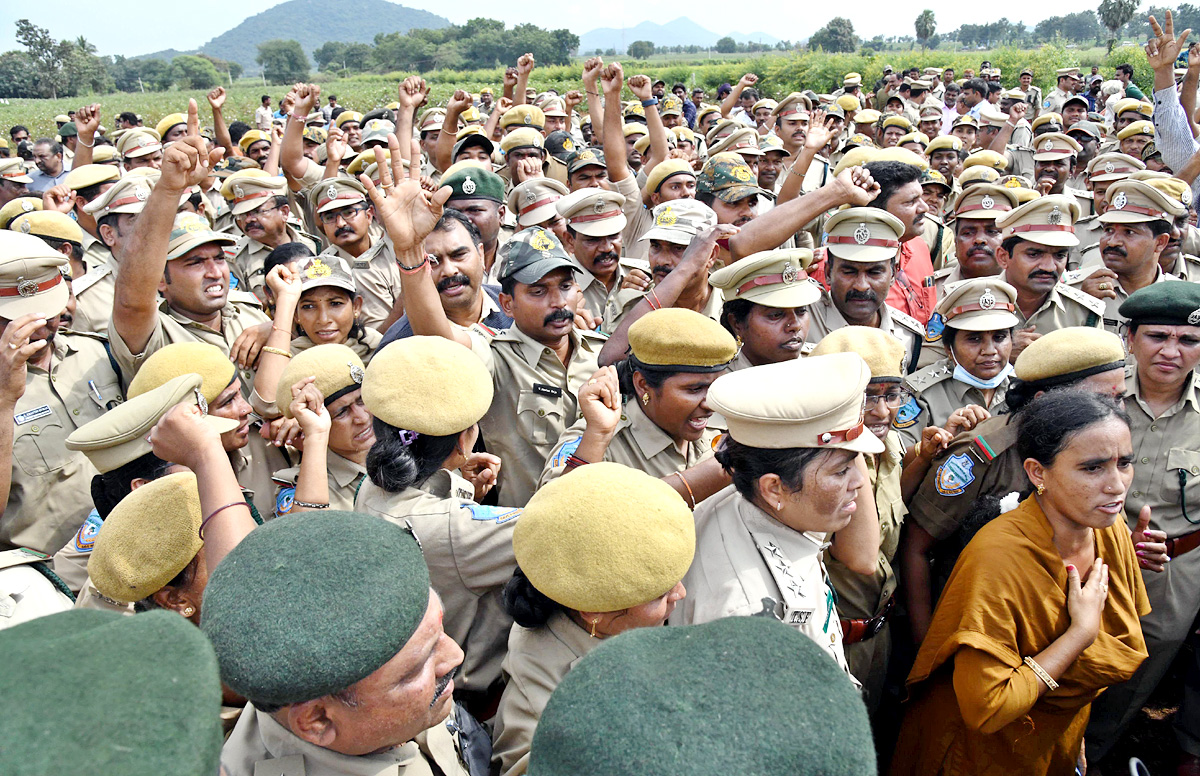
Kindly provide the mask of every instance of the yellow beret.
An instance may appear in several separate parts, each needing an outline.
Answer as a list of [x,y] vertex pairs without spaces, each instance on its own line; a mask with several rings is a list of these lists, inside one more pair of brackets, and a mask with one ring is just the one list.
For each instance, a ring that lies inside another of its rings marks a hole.
[[162,118],[155,127],[155,131],[160,138],[164,137],[170,129],[180,124],[186,124],[188,119],[184,113],[172,113]]
[[114,165],[100,164],[89,164],[75,167],[67,174],[64,182],[71,190],[76,191],[110,181],[116,181],[120,176],[119,170]]
[[877,328],[851,325],[837,329],[824,336],[812,351],[810,357],[841,353],[855,353],[862,357],[869,367],[872,379],[894,378],[897,382],[903,378],[906,352],[904,347],[897,338]]
[[854,117],[854,124],[869,124],[874,123],[880,119],[882,115],[880,111],[873,109],[859,110]]
[[1124,367],[1125,352],[1121,339],[1116,335],[1103,329],[1088,327],[1066,327],[1049,332],[1031,343],[1018,357],[1014,365],[1016,377],[1027,382],[1053,381],[1056,385],[1083,378],[1101,372]]
[[645,186],[645,190],[649,195],[658,192],[664,182],[670,177],[681,174],[695,179],[696,175],[689,162],[683,159],[669,159],[660,163],[653,168],[647,177]]
[[872,373],[861,356],[851,353],[837,353],[757,366],[722,375],[709,388],[708,405],[725,418],[731,439],[750,447],[766,449],[807,448],[845,449],[859,452],[876,453],[884,451],[883,443],[864,426],[864,392]]
[[257,142],[264,141],[271,142],[271,135],[267,132],[256,129],[251,129],[245,133],[237,143],[243,152],[246,152],[250,146]]
[[914,142],[920,144],[923,150],[929,145],[930,139],[923,133],[914,131],[903,136],[898,140],[897,145],[902,146],[907,143]]
[[643,365],[670,371],[709,372],[721,370],[737,356],[737,343],[731,334],[718,323],[707,316],[684,308],[662,308],[648,313],[629,327],[628,338],[633,357]]
[[500,148],[505,153],[518,148],[534,147],[535,148],[544,149],[544,138],[539,130],[528,127],[520,127],[503,136],[500,142]]
[[469,428],[484,416],[491,404],[494,390],[491,376],[483,363],[471,350],[456,342],[441,337],[414,336],[396,341],[376,353],[366,371],[362,389],[364,403],[374,416],[394,427],[432,436],[447,436],[460,433]]
[[545,114],[541,109],[533,105],[523,104],[512,107],[500,117],[500,127],[505,128],[512,126],[525,126],[537,129],[539,133],[545,126]]
[[11,221],[21,215],[36,212],[43,210],[43,204],[40,197],[30,196],[22,196],[13,199],[0,208],[0,229],[7,229]]
[[513,550],[518,565],[535,589],[566,608],[588,612],[612,612],[643,604],[662,596],[680,582],[692,563],[695,551],[695,522],[684,500],[668,484],[639,470],[609,462],[597,462],[570,472],[540,488],[527,504],[513,532]]
[[1000,173],[995,169],[989,166],[976,165],[972,167],[963,169],[960,173],[957,179],[960,185],[964,186],[969,183],[979,181],[990,183],[998,181],[1000,177]]
[[891,127],[897,127],[902,128],[906,133],[912,130],[912,125],[910,121],[903,116],[897,115],[891,115],[884,119],[881,126],[884,129]]
[[336,127],[341,128],[347,123],[361,123],[364,114],[352,111],[343,111],[334,122]]
[[1122,140],[1139,135],[1154,136],[1154,126],[1152,122],[1142,120],[1133,122],[1118,132],[1117,135],[1118,140]]
[[1064,121],[1062,117],[1059,113],[1051,112],[1047,112],[1039,115],[1031,124],[1031,128],[1035,130],[1048,123],[1052,123],[1059,126],[1064,126]]
[[1007,169],[1008,163],[1005,157],[1001,154],[995,151],[989,150],[978,150],[968,155],[963,162],[963,168],[966,169],[979,165],[985,166],[999,171],[1003,171]]
[[1118,117],[1129,111],[1133,111],[1148,118],[1153,116],[1154,108],[1151,103],[1144,102],[1135,98],[1125,98],[1118,101],[1114,104],[1114,115]]
[[623,127],[623,135],[627,138],[632,135],[648,135],[648,129],[645,125],[635,122],[624,124]]
[[117,160],[119,156],[115,147],[111,145],[97,145],[93,151],[93,163],[99,165],[110,166],[107,163]]
[[72,218],[60,212],[43,210],[22,214],[13,219],[9,225],[10,230],[41,237],[62,240],[81,244],[83,231]]
[[293,385],[303,379],[315,376],[314,386],[321,392],[325,407],[348,393],[361,387],[365,376],[365,368],[361,359],[352,349],[342,344],[323,344],[309,348],[294,355],[281,375],[276,388],[276,403],[285,418],[293,417],[290,406]]
[[952,135],[940,135],[931,141],[925,148],[925,154],[929,156],[938,151],[953,151],[957,152],[961,151],[963,147],[963,143],[961,139]]
[[198,535],[202,517],[196,477],[193,472],[180,472],[159,478],[136,489],[118,503],[105,520],[96,536],[94,548],[88,560],[88,574],[101,595],[119,603],[135,603],[160,590],[189,565],[204,546]]
[[851,94],[843,94],[834,102],[845,111],[857,111],[861,109],[861,103],[855,95]]
[[[195,403],[203,380],[196,374],[184,374],[169,380],[159,387],[136,396],[108,411],[98,418],[78,428],[69,435],[65,443],[67,449],[83,452],[100,473],[110,472],[153,451],[145,437],[167,411],[178,404],[185,402]],[[219,433],[230,431],[240,425],[237,420],[207,415],[204,420]]]
[[[1190,207],[1193,200],[1191,187],[1181,179],[1174,177],[1168,176],[1163,178],[1155,177],[1143,179],[1145,183],[1152,187],[1157,189],[1173,201],[1181,203],[1186,207]],[[1140,179],[1136,173],[1129,178],[1136,180]]]
[[812,304],[821,298],[821,286],[805,272],[813,259],[813,250],[805,248],[771,250],[755,253],[714,272],[709,279],[710,285],[723,290],[725,300],[741,299],[768,307],[791,309]]
[[161,386],[177,376],[194,373],[202,377],[201,394],[207,402],[213,402],[232,383],[237,374],[235,366],[228,356],[214,345],[198,342],[180,342],[167,345],[154,352],[143,363],[130,383],[126,398],[131,399]]

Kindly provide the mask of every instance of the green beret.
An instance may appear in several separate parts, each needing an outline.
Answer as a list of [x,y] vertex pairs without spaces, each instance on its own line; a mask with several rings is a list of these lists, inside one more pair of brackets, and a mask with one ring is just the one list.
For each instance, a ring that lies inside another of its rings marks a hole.
[[145,360],[130,383],[126,398],[131,399],[159,387],[178,376],[186,374],[199,374],[202,379],[201,394],[207,402],[212,402],[232,383],[237,374],[235,366],[228,356],[214,345],[198,342],[178,342],[158,349]]
[[434,436],[446,436],[460,433],[479,421],[491,405],[494,390],[491,376],[482,361],[471,350],[456,342],[441,337],[415,336],[395,341],[376,353],[366,371],[362,392],[364,403],[373,416],[394,427]]
[[695,626],[633,629],[603,643],[574,665],[549,698],[532,739],[528,776],[727,776],[733,774],[808,776],[843,774],[874,776],[877,772],[875,749],[864,704],[848,677],[816,644],[789,626],[768,617],[730,617]]
[[411,532],[387,520],[354,512],[324,510],[301,513],[267,523],[248,534],[212,572],[204,595],[201,628],[214,644],[224,683],[251,701],[283,705],[315,699],[348,688],[383,666],[405,646],[423,619],[429,604],[429,575],[420,547]]
[[161,589],[188,566],[204,546],[198,533],[203,519],[195,473],[181,472],[156,479],[134,490],[117,504],[103,523],[96,538],[94,549],[88,560],[88,574],[100,595],[119,603],[132,603],[146,598]]
[[[163,385],[132,398],[72,432],[65,442],[66,448],[83,452],[101,474],[108,473],[153,451],[145,437],[167,411],[178,404],[187,401],[194,401],[203,381],[198,374],[185,374],[167,381]],[[206,415],[204,420],[220,433],[231,431],[239,425],[238,420]]]
[[1014,363],[1015,374],[1018,379],[1049,387],[1083,379],[1094,374],[1124,367],[1125,352],[1121,339],[1116,335],[1107,331],[1090,327],[1067,327],[1052,331],[1042,336],[1025,348]]
[[439,186],[449,186],[453,189],[448,201],[452,202],[457,199],[486,199],[501,203],[505,200],[504,182],[499,176],[481,167],[470,166],[461,168],[446,176],[441,179]]
[[591,612],[611,612],[646,603],[668,592],[685,576],[695,553],[695,529],[693,516],[681,497],[668,484],[641,471],[615,463],[599,462],[570,472],[540,488],[529,501],[513,533],[513,550],[519,566],[536,590],[568,608]]
[[1189,282],[1162,282],[1152,284],[1134,292],[1119,306],[1119,313],[1133,324],[1182,325],[1200,326],[1200,285]]
[[292,397],[291,388],[295,383],[308,377],[316,377],[314,384],[321,393],[326,407],[346,394],[361,387],[365,374],[365,367],[360,357],[350,348],[342,344],[321,344],[296,354],[290,359],[279,380],[276,390],[276,403],[285,418],[293,417],[290,407]]
[[[220,721],[221,688],[212,647],[196,627],[175,612],[158,611],[130,616],[99,610],[72,610],[38,618],[0,632],[0,651],[10,669],[0,672],[0,694],[16,700],[0,719],[0,771],[8,776],[38,776],[51,773],[119,774],[123,776],[205,776],[218,773],[223,736]],[[83,734],[72,719],[88,720]],[[87,665],[96,668],[81,675]]]
[[725,328],[707,316],[685,308],[661,308],[648,313],[629,327],[628,340],[634,358],[643,365],[670,371],[693,372],[714,372],[723,370],[737,355],[738,349],[736,340]]

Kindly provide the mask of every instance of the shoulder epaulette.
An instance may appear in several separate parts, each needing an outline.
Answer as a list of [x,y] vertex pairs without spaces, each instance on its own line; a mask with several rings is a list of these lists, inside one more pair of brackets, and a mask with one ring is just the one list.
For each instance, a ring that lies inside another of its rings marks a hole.
[[1074,301],[1084,306],[1091,311],[1102,315],[1106,309],[1106,304],[1101,300],[1085,292],[1078,288],[1060,283],[1056,287],[1060,295],[1067,299]]
[[106,276],[113,273],[112,267],[106,265],[102,265],[90,270],[79,278],[75,279],[71,282],[71,287],[76,296],[81,294],[89,289]]
[[925,334],[925,328],[918,320],[907,314],[895,308],[890,308],[891,317],[898,323],[924,338]]
[[915,391],[920,392],[952,376],[953,370],[947,359],[942,359],[908,375],[905,380]]

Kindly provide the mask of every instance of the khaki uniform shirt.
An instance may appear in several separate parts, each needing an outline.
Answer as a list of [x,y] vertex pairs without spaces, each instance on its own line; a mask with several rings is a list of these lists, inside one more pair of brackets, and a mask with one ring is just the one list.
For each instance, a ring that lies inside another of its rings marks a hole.
[[931,213],[924,217],[921,236],[929,250],[933,268],[937,270],[943,268],[953,261],[954,251],[954,229],[948,226],[938,217]]
[[1022,175],[1032,180],[1034,171],[1034,150],[1027,145],[1015,143],[1006,144],[1005,157],[1008,164],[1006,174]]
[[[637,268],[649,274],[649,268],[647,262],[632,260],[622,257],[619,261],[611,292],[601,280],[594,276],[576,262],[576,276],[583,295],[583,306],[592,315],[603,319],[606,313],[615,308],[617,297],[621,289],[621,283],[631,268]],[[615,330],[606,320],[602,320],[601,331],[608,332]]]
[[[1017,328],[1034,327],[1036,332],[1043,335],[1061,328],[1076,326],[1100,327],[1102,325],[1103,303],[1094,297],[1064,282],[1070,273],[1064,273],[1063,279],[1051,290],[1042,304],[1031,316],[1026,317],[1019,307],[1013,312],[1020,320]],[[1009,283],[1004,272],[999,279]]]
[[231,464],[245,496],[262,519],[269,520],[275,516],[276,484],[272,478],[273,472],[290,467],[291,460],[285,448],[280,448],[262,438],[259,432],[260,422],[254,420],[251,424],[247,445],[230,453]]
[[[327,470],[329,501],[330,509],[353,512],[355,497],[360,486],[366,476],[366,468],[330,450],[327,454]],[[273,515],[277,517],[292,512],[300,465],[274,472],[273,479],[277,485]]]
[[415,740],[380,753],[358,756],[346,755],[311,744],[297,737],[267,714],[248,704],[222,748],[221,763],[229,776],[253,776],[264,773],[281,776],[449,776],[470,776],[458,750],[457,736],[448,730],[452,717],[419,735]]
[[532,738],[541,714],[553,691],[579,660],[602,643],[602,639],[593,638],[563,612],[557,611],[542,627],[529,629],[514,624],[503,666],[507,681],[494,721],[493,746],[493,764],[499,766],[499,776],[519,776],[526,772]]
[[921,440],[923,430],[929,426],[944,427],[953,412],[968,405],[977,405],[989,410],[1003,404],[1010,379],[1006,380],[994,390],[991,404],[985,402],[982,390],[953,378],[955,364],[946,357],[909,375],[906,380],[906,386],[914,395],[900,410],[894,424],[908,448]]
[[335,255],[345,260],[352,270],[358,293],[364,300],[359,320],[365,328],[376,328],[390,316],[392,309],[401,297],[401,277],[398,264],[390,241],[379,226],[371,224],[371,247],[359,257],[355,257],[337,246],[329,246],[322,255]]
[[1078,246],[1071,248],[1067,267],[1072,270],[1084,267],[1101,266],[1102,262],[1098,244],[1100,239],[1104,232],[1104,225],[1097,217],[1093,216],[1080,219],[1076,226],[1076,235],[1080,241]]
[[648,259],[649,241],[638,239],[653,226],[652,212],[643,205],[642,194],[635,177],[631,175],[615,184],[617,192],[626,197],[622,209],[628,223],[622,233],[622,250],[626,257],[641,260]]
[[86,274],[72,280],[71,287],[76,299],[76,307],[71,327],[72,331],[102,335],[107,336],[109,322],[112,316],[115,293],[116,272],[113,266],[100,264],[91,267]]
[[37,618],[66,611],[72,608],[73,603],[70,597],[64,593],[40,570],[46,566],[34,565],[39,563],[36,557],[21,553],[24,557],[17,559],[7,557],[0,560],[0,631]]
[[412,529],[421,545],[430,573],[431,584],[444,603],[446,633],[462,647],[466,655],[455,684],[458,689],[483,693],[501,677],[501,667],[513,621],[501,604],[501,592],[517,567],[512,547],[512,533],[521,510],[477,505],[473,501],[474,489],[464,478],[446,470],[440,470],[419,487],[411,487],[399,493],[387,493],[368,479],[364,480],[355,501],[355,509]]
[[553,448],[568,427],[579,418],[578,393],[580,388],[598,369],[597,359],[604,340],[601,336],[575,329],[571,330],[571,357],[565,366],[553,351],[524,334],[516,325],[497,332],[477,323],[470,330],[473,350],[484,362],[492,376],[495,390],[491,406],[480,422],[480,429],[488,450],[501,458],[498,501],[502,506],[523,507],[536,490],[538,479]]
[[72,592],[78,594],[89,579],[87,571],[87,564],[94,546],[95,539],[103,522],[95,508],[93,506],[74,537],[55,553],[52,560],[52,570],[68,587]]
[[1200,257],[1190,254],[1184,254],[1180,255],[1172,266],[1166,271],[1178,279],[1196,282],[1200,281]]
[[[157,323],[141,353],[133,354],[110,321],[108,335],[113,355],[127,385],[145,360],[159,349],[173,343],[198,341],[216,346],[227,355],[236,339],[244,330],[270,321],[255,298],[250,294],[230,290],[226,305],[221,312],[221,330],[217,331],[173,311],[165,300],[160,302]],[[238,369],[245,394],[253,387],[253,371]]]
[[947,449],[936,455],[932,467],[909,504],[910,518],[936,540],[944,540],[952,535],[981,495],[994,495],[1001,498],[1011,492],[1023,492],[1030,489],[1016,445],[1017,431],[1011,415],[1001,415],[984,420],[970,432],[957,435]]
[[671,625],[698,624],[730,616],[749,616],[764,612],[764,598],[770,598],[776,616],[818,644],[844,670],[849,673],[844,654],[841,627],[835,604],[835,596],[820,556],[827,546],[823,535],[797,532],[775,521],[744,498],[730,485],[700,504],[695,511],[697,542],[695,558],[683,581],[689,595],[681,601],[669,619]]
[[[904,366],[906,373],[909,366],[917,363],[922,345],[925,340],[925,330],[921,323],[908,315],[885,304],[880,307],[880,320],[878,328],[893,335],[904,344],[906,351]],[[821,299],[810,306],[810,326],[807,339],[814,344],[818,343],[826,334],[849,325],[835,305],[828,291],[823,291]]]
[[90,483],[97,471],[83,453],[66,449],[66,436],[123,401],[123,389],[106,352],[102,336],[58,332],[53,342],[49,372],[28,364],[24,394],[17,402],[13,410],[14,434],[9,499],[0,518],[0,551],[24,547],[51,555],[70,541],[84,522],[92,506]]
[[[694,466],[705,458],[712,455],[712,441],[720,432],[709,427],[697,441],[686,443],[683,452],[678,448],[673,439],[647,416],[636,398],[626,400],[617,430],[609,444],[603,460],[618,463],[647,473],[654,477],[662,478]],[[565,473],[567,460],[577,450],[587,426],[586,420],[581,416],[565,433],[549,457],[539,483],[543,485]]]
[[[1200,403],[1195,374],[1186,382],[1182,398],[1156,418],[1141,397],[1134,367],[1126,369],[1126,410],[1130,415],[1134,457],[1134,475],[1125,507],[1125,517],[1131,531],[1135,528],[1141,507],[1148,505],[1152,508],[1150,528],[1167,532],[1168,538],[1176,538],[1200,529],[1194,521],[1200,522]],[[1153,610],[1141,619],[1146,638],[1158,642],[1183,640],[1200,606],[1200,551],[1194,550],[1175,558],[1160,572],[1143,571],[1143,577]]]
[[1063,106],[1068,98],[1075,96],[1071,93],[1066,92],[1056,87],[1042,103],[1042,109],[1049,112],[1058,113],[1061,115]]
[[[1128,320],[1119,313],[1119,307],[1129,296],[1129,292],[1125,291],[1119,279],[1115,283],[1116,298],[1096,299],[1104,308],[1102,316],[1103,327],[1114,334],[1123,335],[1123,324]],[[1085,268],[1064,274],[1063,281],[1082,295],[1094,299],[1078,288],[1098,267]],[[1156,267],[1156,274],[1154,283],[1163,282],[1173,282],[1179,280],[1175,276],[1164,273],[1160,267]]]
[[[247,236],[243,235],[234,248],[236,252],[229,265],[238,282],[238,290],[252,292],[261,299],[266,280],[265,260],[274,248]],[[317,241],[296,231],[292,226],[288,225],[286,229],[287,239],[282,242],[299,242],[304,244],[315,253],[320,251]]]
[[[650,292],[633,289],[621,289],[614,295],[613,300],[606,309],[606,314],[603,329],[610,332],[614,331],[619,327],[621,319],[633,309]],[[710,286],[708,300],[698,312],[719,323],[724,300],[722,291]]]

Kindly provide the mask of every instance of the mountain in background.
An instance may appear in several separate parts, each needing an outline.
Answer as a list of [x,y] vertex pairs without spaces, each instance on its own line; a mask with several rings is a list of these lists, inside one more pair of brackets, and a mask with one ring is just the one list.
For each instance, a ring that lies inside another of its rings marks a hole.
[[640,40],[650,41],[657,47],[687,46],[692,45],[711,47],[721,38],[728,36],[740,43],[757,42],[767,45],[773,45],[779,42],[779,38],[760,32],[748,34],[727,31],[720,33],[712,32],[684,16],[664,24],[642,22],[634,27],[625,29],[603,28],[593,30],[580,36],[580,54],[589,54],[597,50],[615,49],[623,55],[630,43]]
[[158,58],[169,60],[180,54],[204,53],[220,59],[241,63],[248,73],[255,73],[260,68],[255,61],[258,43],[275,39],[296,39],[310,56],[315,49],[330,41],[372,43],[376,33],[404,32],[419,28],[435,29],[450,26],[450,20],[435,14],[407,7],[385,0],[288,0],[249,18],[195,50],[188,52],[171,49],[135,57],[139,59]]

